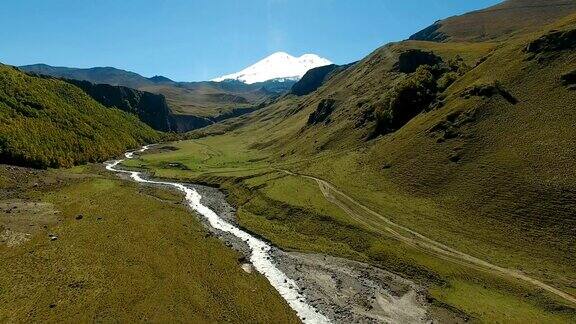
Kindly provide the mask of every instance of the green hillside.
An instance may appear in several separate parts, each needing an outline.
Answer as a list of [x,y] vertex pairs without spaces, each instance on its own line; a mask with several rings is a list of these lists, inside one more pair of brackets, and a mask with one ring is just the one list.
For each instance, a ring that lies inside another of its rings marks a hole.
[[[446,39],[442,42],[407,41],[385,45],[354,65],[329,76],[316,91],[302,97],[288,96],[255,113],[209,127],[189,135],[199,139],[173,144],[180,150],[145,156],[129,165],[150,168],[157,176],[207,181],[225,187],[237,206],[241,224],[286,249],[317,251],[366,261],[415,280],[427,287],[432,301],[483,322],[573,322],[576,318],[576,247],[575,243],[576,187],[576,121],[574,81],[576,66],[576,10],[556,5],[557,11],[533,10],[532,20],[538,28],[527,30],[511,21],[504,42],[495,38],[469,37],[467,42]],[[484,20],[500,21],[501,11],[489,11]],[[503,6],[514,4],[531,5],[534,1],[508,1]]]
[[508,0],[488,8],[445,19],[437,22],[425,29],[416,33],[409,38],[413,40],[438,41],[478,41],[503,40],[511,36],[538,31],[544,25],[549,24],[576,11],[576,3],[572,0]]
[[158,133],[138,120],[136,116],[114,109],[107,108],[99,104],[78,88],[66,82],[49,78],[41,78],[27,75],[10,66],[0,65],[0,162],[5,163],[31,166],[40,168],[70,166],[76,164],[105,160],[144,143],[157,141],[160,137]]

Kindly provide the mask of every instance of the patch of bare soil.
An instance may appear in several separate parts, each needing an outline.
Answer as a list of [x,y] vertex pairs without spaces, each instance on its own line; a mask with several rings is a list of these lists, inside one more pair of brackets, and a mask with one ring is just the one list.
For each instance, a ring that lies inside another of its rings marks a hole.
[[277,252],[281,255],[277,259],[279,268],[289,276],[296,279],[297,283],[309,299],[310,303],[335,322],[346,323],[356,322],[367,323],[422,323],[431,321],[424,289],[407,280],[387,271],[359,262],[318,254],[310,254],[291,252]]
[[58,212],[51,203],[33,202],[21,200],[6,200],[0,202],[0,244],[5,244],[9,247],[13,247],[21,244],[29,240],[33,234],[40,232],[46,231],[50,225],[57,223],[58,219]]
[[39,194],[59,188],[74,180],[86,176],[65,172],[59,172],[6,165],[0,165],[0,246],[15,247],[28,241],[35,235],[41,233],[47,234],[51,225],[56,224],[59,220],[59,213],[52,204],[40,201]]

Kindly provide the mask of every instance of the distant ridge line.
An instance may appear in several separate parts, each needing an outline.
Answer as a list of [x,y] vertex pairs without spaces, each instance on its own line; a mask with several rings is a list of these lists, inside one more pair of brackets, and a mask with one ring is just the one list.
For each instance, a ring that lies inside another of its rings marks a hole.
[[474,11],[461,15],[461,16],[472,15],[470,14],[488,13],[502,11],[512,10],[516,9],[533,8],[542,8],[563,7],[576,7],[576,3],[563,3],[559,4],[539,5],[537,5],[517,6],[504,8],[486,9],[482,9]]

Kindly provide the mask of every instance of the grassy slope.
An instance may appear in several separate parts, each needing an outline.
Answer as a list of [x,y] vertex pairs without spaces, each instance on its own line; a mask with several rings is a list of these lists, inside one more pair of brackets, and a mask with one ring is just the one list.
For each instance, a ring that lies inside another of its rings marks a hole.
[[[0,243],[0,266],[3,270],[0,275],[0,321],[65,321],[76,322],[97,321],[210,322],[299,322],[289,307],[263,277],[255,273],[247,274],[240,267],[238,254],[226,247],[220,240],[208,234],[206,230],[181,203],[181,195],[168,191],[145,187],[116,179],[108,174],[98,175],[94,169],[85,167],[67,170],[37,172],[33,177],[26,170],[17,172],[0,168],[1,204],[0,217],[0,235],[6,230],[31,232],[30,241],[12,248]],[[43,229],[41,221],[23,207],[7,212],[15,200],[31,204],[50,204],[59,211],[56,218]],[[47,233],[59,235],[56,241],[49,241]],[[74,218],[79,214],[84,215],[80,221]],[[18,227],[19,219],[28,219]]]
[[544,25],[549,24],[563,17],[572,13],[576,10],[576,3],[571,0],[508,0],[486,9],[448,18],[435,23],[436,28],[437,37],[449,41],[483,41],[507,38],[515,34],[538,31]]
[[[441,260],[379,234],[327,206],[313,181],[291,178],[274,170],[284,168],[315,175],[330,181],[349,195],[392,220],[455,248],[502,266],[518,270],[572,294],[576,293],[574,265],[574,217],[576,210],[573,197],[576,172],[573,153],[575,115],[571,108],[576,95],[560,83],[560,75],[574,69],[574,51],[565,51],[546,61],[529,60],[523,50],[528,42],[543,35],[544,31],[518,37],[507,43],[448,43],[406,42],[381,48],[344,74],[337,75],[315,93],[302,98],[291,97],[247,117],[213,127],[209,131],[226,134],[175,144],[183,150],[147,156],[140,162],[160,176],[201,179],[222,184],[240,207],[238,216],[244,225],[286,248],[320,251],[366,260],[428,284],[434,297],[484,321],[573,321],[576,315],[574,307],[527,284]],[[390,71],[400,50],[412,47],[429,49],[446,58],[459,53],[471,67],[479,64],[446,91],[446,105],[418,116],[394,134],[366,142],[374,121],[363,121],[362,117],[379,96],[404,76]],[[475,84],[494,82],[500,82],[520,101],[514,106],[499,96],[462,98],[459,93]],[[456,126],[459,136],[439,143],[440,133],[429,131],[437,124],[462,111],[474,112],[472,122]],[[307,118],[322,98],[335,98],[339,102],[328,125],[306,126]],[[573,29],[576,23],[574,15],[548,29]],[[165,162],[182,161],[190,170],[173,169]],[[457,163],[449,160],[455,153],[461,158]]]
[[5,162],[43,167],[70,166],[74,164],[92,161],[101,161],[118,154],[131,147],[135,147],[145,142],[157,141],[160,137],[158,133],[138,120],[135,116],[116,109],[109,109],[97,103],[78,88],[63,81],[29,76],[9,66],[0,65],[0,159]]

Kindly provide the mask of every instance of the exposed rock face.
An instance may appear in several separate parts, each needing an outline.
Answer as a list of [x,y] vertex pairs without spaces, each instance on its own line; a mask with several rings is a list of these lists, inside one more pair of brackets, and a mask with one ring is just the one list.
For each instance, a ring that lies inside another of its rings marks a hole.
[[249,107],[245,108],[238,108],[234,109],[229,112],[219,115],[215,117],[199,117],[191,115],[187,115],[173,114],[169,116],[169,120],[172,126],[172,131],[179,132],[187,132],[192,130],[197,129],[231,118],[237,117],[251,112],[261,108],[261,104],[260,106]]
[[442,62],[441,58],[430,52],[414,49],[410,49],[400,54],[398,61],[395,66],[395,68],[398,72],[407,73],[411,73],[415,72],[418,67],[422,65],[428,65],[433,66]]
[[296,83],[292,86],[291,93],[300,96],[306,95],[314,91],[320,87],[324,83],[331,73],[339,67],[338,65],[332,64],[330,65],[324,66],[316,68],[310,70]]
[[566,50],[571,50],[576,49],[576,29],[565,31],[558,31],[550,33],[531,42],[526,48],[526,52],[536,54],[554,52]]
[[466,89],[461,95],[462,97],[467,98],[474,96],[486,98],[490,98],[496,95],[500,95],[510,103],[515,104],[519,101],[515,97],[498,82],[495,82],[490,84],[478,84]]
[[195,129],[202,128],[213,123],[208,119],[203,117],[199,117],[191,115],[180,115],[176,114],[169,117],[172,124],[172,131],[179,132],[186,132]]
[[571,71],[561,76],[561,79],[564,85],[566,85],[569,89],[574,90],[576,90],[576,70]]
[[77,80],[65,79],[66,82],[73,84],[80,88],[95,100],[107,107],[115,107],[122,110],[136,115],[145,123],[157,130],[164,131],[176,131],[177,127],[170,110],[163,95],[137,90],[121,86],[114,86],[106,84],[94,84],[90,82]]
[[313,125],[318,124],[323,122],[328,124],[329,120],[329,117],[335,108],[336,101],[333,99],[324,99],[319,102],[317,109],[314,112],[310,114],[308,121],[308,125]]

